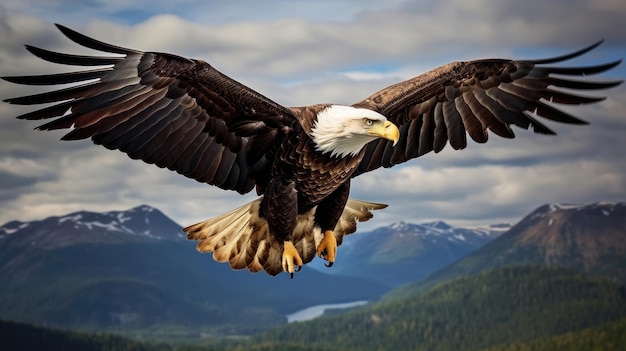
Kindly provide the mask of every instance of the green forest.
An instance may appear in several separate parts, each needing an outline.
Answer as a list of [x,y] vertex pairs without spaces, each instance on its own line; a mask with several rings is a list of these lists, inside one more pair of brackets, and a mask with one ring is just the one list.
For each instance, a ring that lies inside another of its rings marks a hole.
[[595,327],[588,328],[577,332],[572,332],[559,335],[553,337],[543,338],[526,342],[517,342],[504,345],[500,345],[482,350],[480,351],[573,351],[584,350],[619,351],[623,350],[626,343],[626,319],[620,319],[620,320]]
[[0,322],[0,339],[3,345],[11,345],[13,350],[71,350],[191,351],[208,350],[254,351],[307,350],[313,351],[348,350],[481,350],[487,351],[574,350],[617,350],[626,343],[626,288],[617,284],[569,270],[540,267],[509,267],[441,284],[419,295],[395,300],[388,300],[341,315],[330,316],[307,322],[294,323],[248,338],[219,338],[203,340],[194,344],[170,343],[147,343],[107,334],[89,334],[47,329],[7,322]]
[[303,324],[297,323],[271,330],[257,337],[257,341],[299,342],[306,345],[316,345],[341,349],[370,350],[477,350],[503,344],[513,344],[527,340],[544,339],[557,335],[578,331],[604,323],[626,318],[626,290],[618,285],[598,278],[591,278],[570,270],[541,267],[509,267],[441,284],[420,295],[384,302],[344,315],[319,319]]

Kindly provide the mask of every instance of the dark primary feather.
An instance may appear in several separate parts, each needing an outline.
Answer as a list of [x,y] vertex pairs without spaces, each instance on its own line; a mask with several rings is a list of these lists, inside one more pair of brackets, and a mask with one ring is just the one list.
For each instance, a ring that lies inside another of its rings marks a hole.
[[4,100],[12,104],[33,105],[47,103],[57,103],[49,107],[25,114],[18,118],[33,120],[57,118],[37,128],[44,130],[74,128],[62,139],[79,139],[90,138],[96,143],[111,149],[119,149],[133,158],[168,168],[196,180],[243,193],[250,191],[257,183],[257,175],[266,174],[277,144],[289,131],[300,126],[291,111],[220,73],[205,62],[162,53],[144,52],[111,45],[93,39],[62,26],[56,25],[67,37],[82,46],[119,56],[87,56],[58,53],[30,46],[26,50],[45,60],[59,64],[96,67],[85,71],[33,76],[3,77],[7,81],[29,85],[54,85],[72,83],[81,83],[69,87],[33,95]]
[[542,60],[512,60],[492,59],[450,63],[403,82],[387,87],[358,102],[354,106],[369,108],[383,114],[401,130],[399,144],[394,148],[390,142],[382,138],[367,145],[364,159],[352,177],[382,167],[389,167],[433,151],[439,153],[448,142],[454,149],[464,149],[467,144],[467,135],[476,142],[483,143],[488,140],[488,130],[502,137],[511,138],[515,136],[510,126],[514,125],[526,129],[531,127],[535,133],[554,134],[552,130],[540,122],[538,117],[562,123],[577,124],[588,123],[556,108],[552,103],[565,104],[584,104],[600,101],[605,98],[581,95],[571,91],[605,89],[619,85],[622,81],[594,81],[570,78],[574,76],[585,76],[600,73],[617,66],[622,60],[599,65],[580,67],[556,67],[543,65],[556,63],[582,55],[599,45],[601,41],[588,47],[566,55]]

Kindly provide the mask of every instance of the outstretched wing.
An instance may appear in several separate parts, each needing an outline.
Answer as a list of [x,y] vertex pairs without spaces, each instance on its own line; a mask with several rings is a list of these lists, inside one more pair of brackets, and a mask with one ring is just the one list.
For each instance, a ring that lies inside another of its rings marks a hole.
[[83,56],[58,53],[27,46],[28,51],[41,58],[54,63],[78,66],[101,66],[94,69],[76,72],[33,76],[3,77],[9,82],[31,85],[54,85],[72,83],[83,83],[71,87],[39,94],[4,100],[9,103],[27,105],[54,103],[54,105],[17,117],[30,120],[57,118],[37,128],[43,130],[73,128],[63,139],[68,140],[90,138],[96,143],[111,149],[119,149],[133,158],[173,170],[192,179],[243,193],[250,191],[256,183],[256,175],[266,174],[265,167],[271,160],[272,144],[298,125],[290,110],[222,74],[205,62],[162,53],[136,51],[107,44],[90,38],[57,24],[60,31],[77,44],[117,56]]
[[[600,82],[573,79],[569,77],[595,74],[611,69],[622,61],[587,67],[552,67],[543,65],[564,61],[586,53],[602,43],[598,42],[588,47],[567,55],[548,59],[519,61],[498,59],[492,59],[450,63],[416,77],[381,90],[353,105],[371,109],[383,114],[400,128],[400,140],[394,148],[388,140],[380,139],[368,144],[365,156],[354,176],[382,167],[390,167],[433,151],[440,152],[448,142],[455,149],[466,148],[468,134],[475,142],[484,143],[488,138],[487,129],[504,138],[515,138],[510,126],[514,125],[527,129],[531,126],[536,133],[556,134],[538,120],[538,116],[561,123],[582,124],[588,123],[552,106],[549,102],[564,104],[582,104],[600,101],[605,98],[576,95],[571,90],[603,89],[619,85],[622,81]],[[558,89],[565,87],[568,91]]]

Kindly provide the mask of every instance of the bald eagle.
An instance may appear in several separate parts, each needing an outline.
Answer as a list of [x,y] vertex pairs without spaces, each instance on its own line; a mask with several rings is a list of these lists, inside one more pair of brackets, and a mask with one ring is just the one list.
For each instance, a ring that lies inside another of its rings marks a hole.
[[8,103],[26,105],[54,103],[50,106],[17,117],[28,120],[55,119],[38,127],[39,130],[71,129],[62,140],[88,139],[109,149],[118,149],[132,158],[172,170],[197,181],[245,194],[255,189],[260,198],[225,214],[184,228],[189,239],[198,241],[197,247],[200,252],[212,252],[216,261],[229,263],[233,269],[263,270],[272,275],[287,271],[291,276],[317,255],[332,265],[344,236],[356,231],[356,223],[372,218],[372,211],[387,206],[349,198],[351,178],[382,167],[390,167],[431,152],[440,152],[448,142],[453,149],[464,149],[467,144],[467,135],[476,142],[486,143],[489,131],[505,138],[514,138],[512,125],[543,134],[555,134],[537,118],[579,125],[587,123],[556,108],[550,103],[577,104],[597,102],[604,98],[576,95],[571,90],[605,89],[618,85],[619,81],[601,82],[569,78],[603,72],[617,66],[620,61],[585,67],[554,67],[546,65],[574,58],[595,48],[600,42],[568,55],[540,60],[489,59],[451,63],[383,89],[351,105],[323,104],[301,107],[285,107],[222,74],[206,62],[165,53],[144,52],[103,43],[57,24],[60,31],[77,44],[99,51],[118,55],[90,56],[59,53],[26,45],[33,55],[54,63],[77,66],[96,66],[92,69],[58,74],[4,77],[9,82],[32,85],[80,84],[48,92],[4,100]]

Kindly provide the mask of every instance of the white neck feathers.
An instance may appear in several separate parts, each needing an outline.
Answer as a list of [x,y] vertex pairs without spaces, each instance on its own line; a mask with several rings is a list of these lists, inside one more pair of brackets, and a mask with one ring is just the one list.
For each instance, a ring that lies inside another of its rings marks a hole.
[[318,113],[316,122],[312,130],[311,135],[317,151],[336,157],[356,156],[365,145],[376,138],[363,132],[362,122],[364,118],[373,118],[378,119],[384,116],[370,110],[355,108],[350,106],[336,105],[331,105]]

